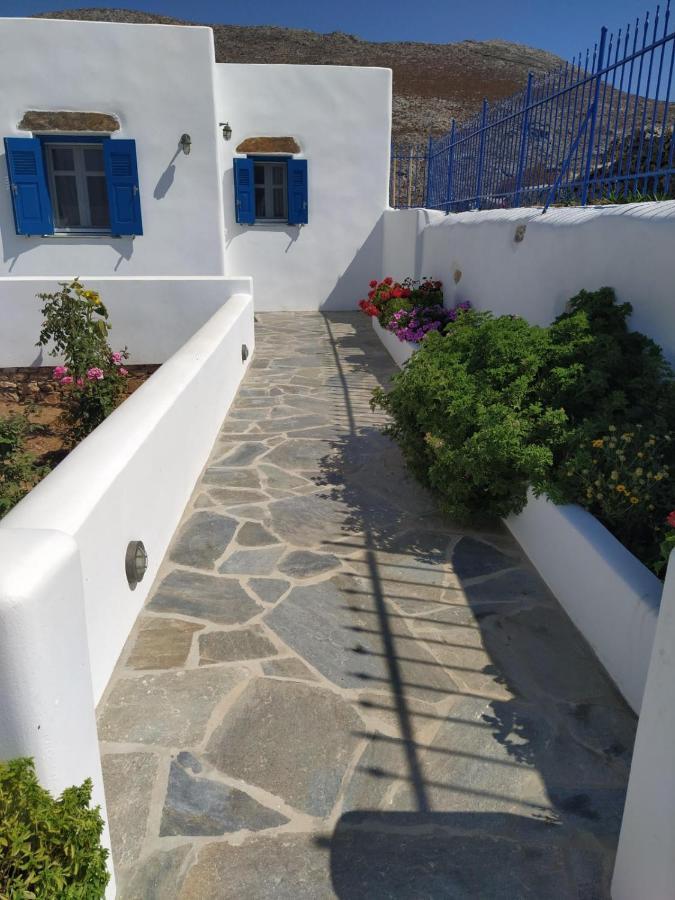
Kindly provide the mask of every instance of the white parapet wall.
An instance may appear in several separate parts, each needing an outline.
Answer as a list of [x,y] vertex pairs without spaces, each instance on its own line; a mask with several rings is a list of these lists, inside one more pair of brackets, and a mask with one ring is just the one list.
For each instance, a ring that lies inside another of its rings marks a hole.
[[98,291],[109,312],[112,329],[108,339],[115,350],[127,346],[130,352],[129,363],[163,363],[173,354],[220,309],[229,297],[252,291],[251,278],[230,278],[223,276],[90,276],[78,273],[48,277],[0,277],[0,367],[54,365],[57,361],[36,346],[42,320],[39,293],[50,293],[59,289],[59,283],[70,282],[77,274],[86,288]]
[[[662,588],[661,582],[594,517],[577,505],[555,505],[546,498],[530,495],[523,513],[506,518],[505,522],[564,609],[588,642],[624,697],[635,712],[640,711],[654,638]],[[373,328],[398,366],[402,367],[419,345],[399,341],[373,318]]]
[[[94,801],[105,808],[94,711],[147,593],[248,364],[254,347],[253,301],[250,292],[235,294],[156,372],[0,522],[0,760],[20,755],[33,755],[41,782],[55,793],[90,776],[94,783]],[[132,590],[125,576],[125,554],[128,543],[142,539],[148,554],[148,569],[143,581]]]

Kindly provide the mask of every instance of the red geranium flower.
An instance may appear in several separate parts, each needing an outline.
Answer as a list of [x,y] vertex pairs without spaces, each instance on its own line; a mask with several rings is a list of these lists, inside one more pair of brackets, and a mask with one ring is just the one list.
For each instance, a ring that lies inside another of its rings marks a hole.
[[674,528],[675,528],[675,510],[669,513],[666,520],[667,524]]
[[369,282],[369,287],[372,288],[376,288],[378,284],[377,280],[374,279]]
[[373,290],[371,290],[368,294],[368,298],[372,300],[375,295],[375,291]]
[[389,276],[388,276],[383,279],[384,284],[389,285],[391,285],[393,282],[393,278]]
[[380,299],[385,302],[389,300],[391,298],[391,294],[386,291],[382,293],[381,292]]
[[401,298],[402,296],[402,289],[398,287],[395,287],[392,291],[391,293],[394,298]]

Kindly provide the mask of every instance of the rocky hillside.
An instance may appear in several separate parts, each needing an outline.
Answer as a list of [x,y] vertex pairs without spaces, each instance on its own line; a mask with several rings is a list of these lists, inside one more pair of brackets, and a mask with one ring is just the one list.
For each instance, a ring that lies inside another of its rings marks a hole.
[[[431,130],[436,133],[446,131],[453,116],[461,122],[478,109],[484,96],[493,101],[509,95],[524,85],[528,71],[540,73],[559,66],[561,60],[552,54],[522,45],[496,40],[480,42],[468,41],[446,44],[403,42],[373,43],[342,33],[321,34],[310,31],[267,26],[241,26],[214,24],[216,55],[218,62],[320,64],[390,67],[394,74],[394,134],[402,138],[425,137]],[[190,25],[194,23],[167,17],[120,9],[80,9],[46,13],[42,17],[102,21]]]

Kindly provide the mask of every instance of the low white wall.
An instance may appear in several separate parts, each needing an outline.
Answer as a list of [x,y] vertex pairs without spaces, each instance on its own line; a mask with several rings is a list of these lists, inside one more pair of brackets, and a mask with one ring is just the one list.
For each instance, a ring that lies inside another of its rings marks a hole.
[[[531,492],[523,513],[503,520],[535,566],[546,583],[590,645],[622,694],[635,712],[640,711],[653,643],[662,589],[662,583],[592,515],[577,505],[557,506],[544,497],[537,498]],[[401,342],[373,319],[374,330],[395,362],[401,367],[416,349],[416,345]]]
[[616,900],[669,900],[675,895],[675,705],[673,701],[673,686],[675,682],[675,558],[671,555],[661,605],[634,749],[630,776],[612,884],[612,897]]
[[[33,137],[16,127],[26,110],[66,110],[102,112],[117,115],[121,127],[114,137],[135,139],[144,234],[137,237],[30,237],[16,236],[4,152],[0,141],[0,273],[50,276],[65,271],[81,274],[224,274],[223,209],[218,157],[222,143],[215,104],[213,31],[209,28],[101,23],[42,19],[0,18],[0,136]],[[178,145],[182,133],[191,134],[191,155],[185,156]]]
[[[241,346],[244,342],[252,353],[254,345],[253,306],[250,294],[233,295],[219,311],[168,361],[78,447],[0,522],[0,532],[18,529],[53,529],[75,539],[81,557],[89,652],[94,698],[98,701],[159,566],[247,365],[242,361]],[[150,562],[144,581],[132,592],[125,578],[124,560],[127,543],[140,538],[145,544]]]
[[[543,216],[540,209],[497,210],[446,215],[428,210],[390,211],[385,214],[383,272],[398,278],[411,274],[429,276],[443,280],[447,306],[469,299],[477,308],[493,310],[497,314],[516,313],[534,323],[547,324],[563,310],[567,300],[582,289],[592,290],[604,286],[615,287],[619,301],[630,301],[635,309],[629,324],[660,342],[670,360],[675,360],[675,307],[672,288],[675,277],[675,201],[600,207],[551,209]],[[526,225],[523,241],[515,241],[517,226]],[[416,252],[411,252],[410,235],[418,232]]]
[[635,712],[640,711],[653,643],[663,584],[593,516],[577,505],[555,505],[546,498],[530,496],[522,514],[507,517],[505,522],[562,606],[588,642],[620,691]]
[[[389,69],[323,66],[217,64],[215,78],[221,121],[229,120],[233,130],[231,141],[220,143],[226,235],[227,272],[254,276],[256,309],[353,309],[367,291],[368,281],[376,275],[382,259],[382,215],[388,204],[391,110],[391,73]],[[235,220],[232,160],[237,145],[248,136],[294,136],[302,149],[299,156],[308,160],[309,222],[303,227],[271,224],[238,225]]]
[[[130,363],[163,363],[184,344],[233,295],[252,292],[251,278],[229,278],[222,276],[99,277],[82,275],[81,279],[87,288],[97,290],[108,309],[112,326],[110,342],[115,350],[127,346],[130,352]],[[73,275],[45,278],[25,277],[0,277],[0,320],[4,324],[0,331],[0,366],[54,365],[56,360],[35,345],[41,326],[41,303],[36,294],[58,290],[58,282],[72,281]]]

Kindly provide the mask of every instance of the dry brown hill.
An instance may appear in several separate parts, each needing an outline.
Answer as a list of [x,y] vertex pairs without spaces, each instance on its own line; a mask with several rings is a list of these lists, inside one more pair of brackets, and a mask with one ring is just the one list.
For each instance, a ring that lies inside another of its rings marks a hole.
[[[392,68],[394,76],[394,97],[393,102],[394,134],[401,137],[423,137],[431,130],[435,133],[446,131],[453,116],[461,122],[478,109],[484,96],[493,101],[508,96],[524,85],[528,71],[542,73],[558,66],[562,61],[553,54],[518,44],[495,40],[437,44],[413,42],[370,42],[351,35],[337,32],[322,34],[310,31],[269,26],[242,26],[213,24],[218,62],[322,64],[380,66]],[[98,21],[189,25],[193,23],[169,17],[113,8],[103,9],[94,8],[43,13],[41,17]]]

